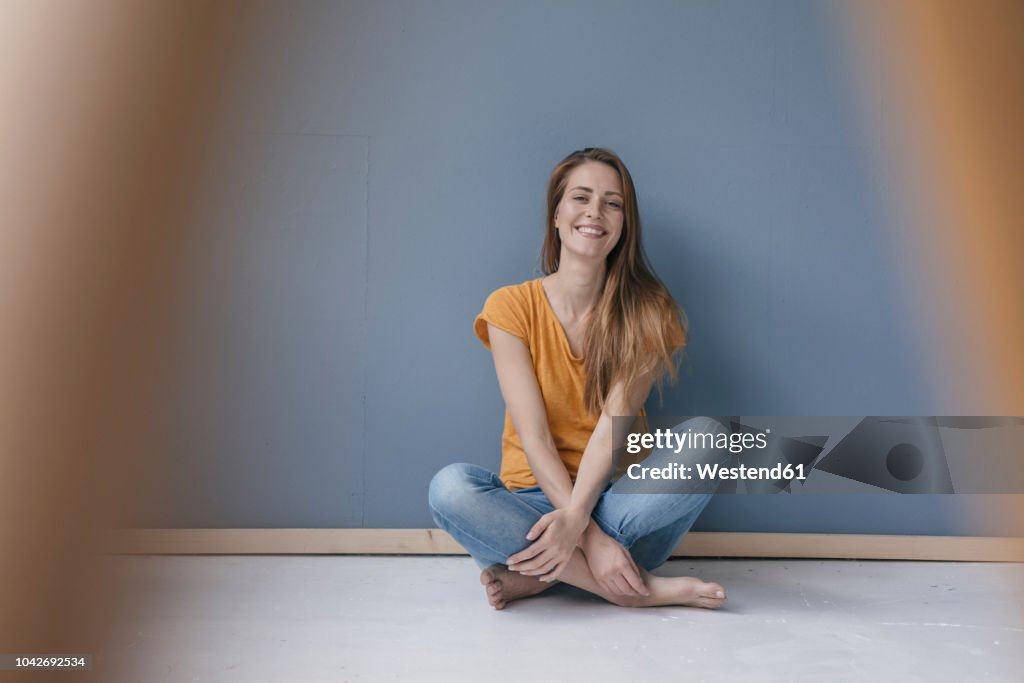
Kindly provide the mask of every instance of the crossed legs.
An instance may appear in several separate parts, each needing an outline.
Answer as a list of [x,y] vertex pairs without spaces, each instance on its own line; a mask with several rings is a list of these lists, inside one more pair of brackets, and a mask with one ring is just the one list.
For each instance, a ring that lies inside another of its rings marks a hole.
[[[499,610],[513,600],[540,593],[551,585],[510,571],[504,566],[507,558],[529,545],[525,535],[538,519],[553,508],[539,487],[513,492],[508,490],[494,473],[476,465],[457,464],[444,467],[431,481],[429,500],[435,522],[463,545],[482,569],[480,578],[492,606]],[[724,603],[725,591],[721,586],[692,577],[659,577],[648,572],[664,562],[710,499],[711,493],[676,494],[616,495],[614,486],[603,494],[593,513],[594,518],[606,533],[630,550],[650,591],[649,596],[622,596],[606,592],[593,577],[583,553],[577,548],[560,580],[597,595],[617,605],[639,607],[643,606],[680,605],[715,608]]]

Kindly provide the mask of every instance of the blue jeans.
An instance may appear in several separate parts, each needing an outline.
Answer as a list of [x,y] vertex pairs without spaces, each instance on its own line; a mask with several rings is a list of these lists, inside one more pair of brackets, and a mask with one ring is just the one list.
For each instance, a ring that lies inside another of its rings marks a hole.
[[[555,509],[539,486],[513,491],[508,490],[496,474],[478,465],[459,463],[446,466],[433,477],[429,487],[429,504],[435,523],[465,548],[481,568],[507,563],[507,558],[530,545],[525,536],[541,516]],[[604,532],[629,550],[637,565],[649,570],[664,563],[711,499],[713,492],[691,493],[621,493],[625,490],[637,491],[636,484],[623,478],[605,487],[591,515]],[[679,457],[672,449],[660,449],[651,453],[641,464],[645,467],[659,467],[680,461]],[[696,418],[674,428],[679,431],[701,426],[719,428],[715,421]]]

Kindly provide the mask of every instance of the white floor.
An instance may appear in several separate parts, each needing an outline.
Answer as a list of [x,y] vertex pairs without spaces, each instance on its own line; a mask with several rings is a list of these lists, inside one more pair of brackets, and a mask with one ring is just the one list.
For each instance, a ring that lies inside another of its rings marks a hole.
[[96,658],[93,669],[110,681],[447,681],[656,681],[887,680],[910,681],[1024,681],[1024,564],[789,560],[679,560],[668,563],[659,573],[697,576],[725,584],[730,600],[720,612],[685,608],[628,609],[615,607],[572,588],[560,587],[497,612],[487,606],[473,561],[462,557],[225,556],[115,557],[118,580],[140,596],[128,612],[112,616],[119,627],[109,650]]

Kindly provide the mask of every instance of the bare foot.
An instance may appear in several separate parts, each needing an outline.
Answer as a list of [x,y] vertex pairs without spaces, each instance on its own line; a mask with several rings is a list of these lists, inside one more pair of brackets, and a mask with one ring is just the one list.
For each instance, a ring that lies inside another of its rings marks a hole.
[[557,582],[548,583],[540,581],[537,577],[527,576],[509,570],[503,565],[495,564],[481,572],[480,583],[485,586],[489,604],[495,609],[503,609],[508,602],[537,594],[549,588]]
[[705,582],[695,577],[659,577],[645,571],[643,579],[652,593],[647,599],[655,599],[654,605],[676,605],[715,609],[721,607],[726,599],[725,589],[719,583]]
[[716,609],[722,606],[726,599],[725,589],[719,584],[711,582],[705,582],[695,577],[659,577],[641,569],[643,579],[650,592],[650,596],[614,596],[613,602],[621,606],[638,607],[645,607],[674,605]]

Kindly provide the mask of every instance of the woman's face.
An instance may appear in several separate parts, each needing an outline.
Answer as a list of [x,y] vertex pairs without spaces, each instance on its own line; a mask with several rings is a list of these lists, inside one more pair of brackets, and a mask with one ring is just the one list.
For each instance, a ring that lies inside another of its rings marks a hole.
[[564,261],[565,252],[591,260],[603,260],[612,250],[620,239],[624,220],[622,184],[617,171],[606,163],[589,161],[574,168],[569,173],[565,190],[555,212],[554,223],[561,240]]

